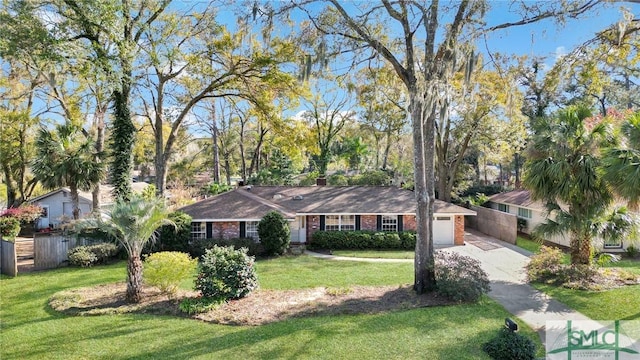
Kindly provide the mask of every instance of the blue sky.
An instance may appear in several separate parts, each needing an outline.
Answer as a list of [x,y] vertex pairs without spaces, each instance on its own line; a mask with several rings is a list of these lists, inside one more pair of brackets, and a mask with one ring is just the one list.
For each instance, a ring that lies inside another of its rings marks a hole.
[[[564,26],[559,26],[551,20],[547,20],[536,23],[498,31],[491,35],[488,42],[490,50],[508,54],[544,56],[548,58],[547,64],[553,63],[557,54],[562,52],[567,53],[571,51],[576,47],[594,37],[596,33],[617,22],[622,18],[621,8],[625,7],[637,16],[640,12],[640,4],[626,2],[610,3],[603,9],[583,15],[579,20],[569,18]],[[509,21],[516,20],[515,15],[508,13],[510,1],[490,1],[491,7],[486,19],[489,26]]]

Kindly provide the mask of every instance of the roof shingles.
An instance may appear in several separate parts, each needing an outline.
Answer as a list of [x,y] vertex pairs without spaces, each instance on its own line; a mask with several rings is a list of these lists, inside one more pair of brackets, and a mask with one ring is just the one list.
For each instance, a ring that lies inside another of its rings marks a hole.
[[[268,212],[274,210],[281,212],[285,217],[292,218],[297,214],[415,214],[415,199],[414,192],[394,187],[378,187],[356,186],[341,187],[325,186],[296,187],[274,186],[254,186],[235,190],[215,196],[185,207],[181,209],[195,220],[219,220],[260,219]],[[475,215],[474,211],[455,205],[436,200],[434,207],[435,213],[448,214]]]

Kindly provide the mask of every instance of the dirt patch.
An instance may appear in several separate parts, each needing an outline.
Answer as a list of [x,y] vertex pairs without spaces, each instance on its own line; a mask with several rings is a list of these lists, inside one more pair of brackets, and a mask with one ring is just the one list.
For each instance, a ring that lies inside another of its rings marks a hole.
[[[208,312],[191,316],[193,318],[208,322],[232,325],[261,325],[297,317],[327,315],[376,313],[453,304],[450,300],[433,293],[418,296],[412,289],[410,285],[377,287],[357,286],[346,288],[317,288],[280,291],[276,290],[256,290],[247,297],[242,299],[229,301]],[[55,294],[49,302],[53,309],[72,315],[92,315],[126,313],[144,313],[163,314],[190,317],[178,309],[181,299],[198,296],[196,292],[182,292],[174,299],[169,299],[155,288],[145,287],[143,291],[143,301],[138,304],[127,304],[125,300],[126,285],[121,283],[65,291]]]

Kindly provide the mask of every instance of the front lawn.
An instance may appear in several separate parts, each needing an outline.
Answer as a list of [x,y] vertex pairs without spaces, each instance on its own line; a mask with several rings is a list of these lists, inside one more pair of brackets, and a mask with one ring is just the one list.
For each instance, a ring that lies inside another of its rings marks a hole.
[[539,284],[532,284],[533,286],[573,309],[595,320],[640,320],[640,285],[627,286],[610,290],[596,292],[579,290],[573,290],[549,285]]
[[333,250],[333,255],[338,256],[350,257],[363,258],[371,258],[394,259],[414,259],[415,251],[391,250]]
[[[3,323],[0,338],[0,358],[4,359],[153,358],[221,358],[228,359],[251,358],[271,359],[276,358],[371,358],[488,359],[481,349],[483,343],[490,339],[509,314],[499,305],[485,296],[479,304],[426,308],[388,313],[297,318],[261,326],[227,326],[211,324],[184,318],[136,314],[72,317],[55,312],[48,305],[49,297],[61,290],[125,280],[125,263],[87,269],[67,268],[21,275],[14,279],[3,277],[0,281],[0,317]],[[289,289],[322,286],[345,287],[353,285],[384,285],[410,283],[413,275],[412,264],[363,263],[328,261],[303,256],[259,261],[257,267],[261,287],[268,289]],[[521,323],[524,332],[539,343],[537,335]]]

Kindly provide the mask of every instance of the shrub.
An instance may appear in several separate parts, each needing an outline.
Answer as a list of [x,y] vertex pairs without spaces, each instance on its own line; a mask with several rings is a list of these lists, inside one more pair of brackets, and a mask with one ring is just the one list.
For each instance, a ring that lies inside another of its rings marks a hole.
[[308,245],[309,249],[355,250],[362,249],[383,249],[390,250],[394,249],[411,250],[415,249],[416,237],[415,232],[408,231],[399,233],[395,232],[355,231],[318,231],[313,233],[312,239]]
[[271,211],[264,216],[258,224],[258,234],[260,239],[260,243],[264,246],[265,251],[267,255],[282,255],[289,246],[290,240],[290,229],[287,220],[279,213],[275,211]]
[[26,204],[26,203],[17,208],[9,208],[4,211],[0,215],[0,217],[12,217],[17,219],[21,223],[27,223],[32,222],[36,220],[41,216],[43,212],[43,208],[37,205],[33,204]]
[[483,349],[492,359],[499,360],[530,360],[535,359],[536,349],[536,345],[532,340],[525,336],[505,328],[502,328],[493,339],[483,345]]
[[208,312],[218,306],[222,301],[210,298],[204,297],[199,297],[195,298],[186,298],[181,301],[179,305],[179,308],[181,311],[190,315]]
[[166,251],[170,251],[189,252],[189,243],[191,239],[191,227],[192,217],[184,212],[177,211],[170,214],[169,218],[176,226],[166,225],[161,227],[159,231],[159,240],[153,250]]
[[159,289],[171,299],[175,295],[181,282],[194,274],[197,264],[197,260],[192,259],[188,254],[180,252],[158,252],[150,255],[144,260],[143,276],[146,283]]
[[103,243],[87,246],[79,246],[69,250],[68,255],[69,263],[74,266],[89,267],[96,264],[105,263],[118,254],[118,248],[115,244],[109,243]]
[[4,216],[0,218],[0,234],[4,240],[13,241],[20,231],[20,221],[14,217]]
[[341,174],[332,174],[334,175],[329,175],[327,178],[327,184],[331,186],[346,186],[349,184],[349,180],[345,175]]
[[435,256],[435,272],[437,291],[441,294],[454,301],[471,302],[475,302],[479,300],[482,295],[488,292],[490,288],[488,276],[481,266],[479,261],[472,258],[455,253],[445,252],[438,252]]
[[87,246],[80,246],[69,250],[68,255],[69,262],[71,265],[83,267],[89,267],[95,264],[98,260],[97,256],[93,252],[89,250]]
[[386,171],[380,170],[374,170],[365,172],[359,175],[354,176],[348,179],[349,185],[364,186],[389,186],[392,180],[392,179]]
[[238,299],[246,296],[258,286],[257,279],[254,267],[254,258],[247,255],[246,249],[242,249],[236,250],[232,247],[221,247],[216,246],[207,250],[201,260],[199,273],[196,282],[195,289],[200,291],[203,296],[218,300]]
[[205,254],[206,250],[211,249],[215,246],[224,247],[232,246],[237,249],[246,248],[248,256],[261,256],[265,254],[263,245],[250,238],[237,238],[233,239],[195,239],[190,242],[188,249],[189,254],[194,258],[200,258]]
[[557,248],[546,246],[541,246],[539,253],[532,256],[529,263],[526,267],[527,275],[529,282],[535,282],[556,281],[559,275],[562,271],[562,264],[563,254],[561,250]]
[[637,257],[640,253],[640,250],[636,247],[633,245],[631,245],[627,247],[626,252],[627,256],[633,258]]

